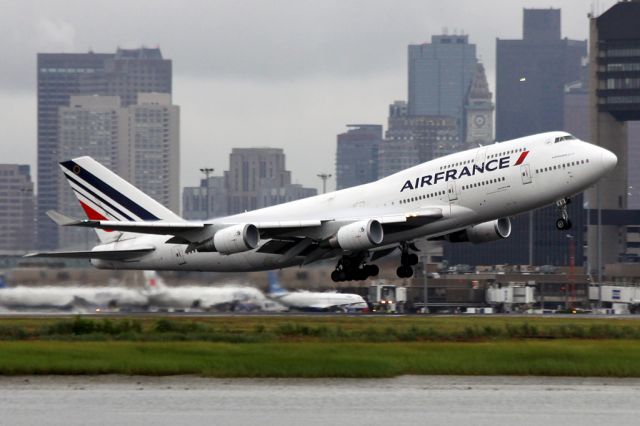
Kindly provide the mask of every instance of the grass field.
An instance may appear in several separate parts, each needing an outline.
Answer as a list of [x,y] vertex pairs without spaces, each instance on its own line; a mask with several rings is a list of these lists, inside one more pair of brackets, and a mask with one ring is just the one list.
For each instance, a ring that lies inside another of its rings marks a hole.
[[535,375],[640,377],[640,321],[623,319],[495,317],[387,317],[365,316],[273,317],[202,317],[94,319],[85,317],[67,318],[5,318],[0,320],[0,374],[131,374],[154,375],[190,374],[220,377],[387,377],[404,374]]

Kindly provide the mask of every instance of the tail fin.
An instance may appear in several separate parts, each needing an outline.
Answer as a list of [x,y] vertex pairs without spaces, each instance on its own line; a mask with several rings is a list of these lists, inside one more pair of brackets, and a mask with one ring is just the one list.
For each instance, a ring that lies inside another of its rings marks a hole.
[[281,287],[279,282],[278,275],[277,271],[272,270],[268,272],[268,293],[272,295],[281,294],[287,293],[287,291]]
[[[180,217],[132,185],[90,157],[85,156],[59,163],[61,168],[79,202],[89,219],[98,220],[133,221],[183,221]],[[121,233],[96,229],[98,236],[103,243],[115,240]]]
[[144,288],[148,291],[152,293],[162,291],[166,289],[166,286],[163,279],[154,271],[145,270],[143,273],[145,281]]

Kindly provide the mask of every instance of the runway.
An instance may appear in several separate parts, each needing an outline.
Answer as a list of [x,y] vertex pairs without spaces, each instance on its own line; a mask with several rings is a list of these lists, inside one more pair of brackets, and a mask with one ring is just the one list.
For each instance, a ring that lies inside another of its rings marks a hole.
[[474,425],[516,424],[523,425],[595,425],[608,424],[635,425],[640,415],[640,407],[637,403],[640,390],[640,379],[609,379],[536,377],[403,376],[398,378],[377,380],[345,379],[207,379],[185,376],[159,378],[115,376],[69,377],[29,377],[0,378],[0,410],[3,424],[21,425],[46,423],[52,425],[111,424],[152,424],[156,425],[201,424],[237,425],[260,424],[265,426],[346,424],[353,425],[421,424]]

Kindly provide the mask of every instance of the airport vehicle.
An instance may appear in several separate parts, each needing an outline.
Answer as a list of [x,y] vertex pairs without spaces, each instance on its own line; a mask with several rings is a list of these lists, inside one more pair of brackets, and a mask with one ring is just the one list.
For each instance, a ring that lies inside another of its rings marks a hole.
[[289,308],[302,311],[314,311],[321,312],[326,311],[359,312],[366,312],[369,310],[368,305],[362,296],[355,294],[332,292],[314,292],[303,290],[292,292],[287,291],[281,287],[275,271],[269,271],[269,282],[268,295],[275,301]]
[[61,162],[62,170],[88,217],[84,220],[73,219],[52,211],[48,215],[60,225],[96,228],[101,243],[89,251],[75,251],[34,253],[27,256],[88,258],[95,267],[106,269],[200,270],[205,271],[245,271],[268,270],[311,263],[324,259],[339,259],[332,277],[334,281],[363,280],[378,273],[378,266],[372,262],[399,249],[401,253],[397,275],[405,279],[413,275],[412,267],[419,261],[413,240],[423,238],[478,243],[508,238],[511,232],[510,217],[554,203],[558,209],[557,229],[567,230],[572,226],[566,206],[572,196],[592,185],[617,165],[617,157],[607,150],[580,140],[565,132],[548,132],[459,152],[418,165],[371,183],[240,214],[198,222],[184,220],[91,158],[83,157]]
[[406,287],[402,287],[384,283],[370,284],[368,300],[371,304],[374,311],[390,313],[403,313],[405,309],[405,304],[407,301],[407,294]]
[[184,286],[168,287],[160,276],[154,271],[144,271],[145,283],[145,294],[148,298],[150,308],[173,309],[181,310],[196,309],[209,310],[213,309],[220,310],[235,310],[239,305],[248,310],[252,307],[256,310],[261,310],[264,304],[268,300],[260,290],[254,287],[237,285],[211,286]]

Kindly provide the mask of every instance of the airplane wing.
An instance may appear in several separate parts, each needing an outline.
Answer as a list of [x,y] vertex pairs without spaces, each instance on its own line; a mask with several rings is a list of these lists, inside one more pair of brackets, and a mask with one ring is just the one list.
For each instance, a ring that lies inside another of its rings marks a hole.
[[[304,256],[306,265],[340,253],[338,249],[329,249],[319,245],[322,225],[328,222],[346,224],[361,220],[378,219],[386,233],[400,232],[409,228],[416,227],[435,221],[443,217],[442,208],[432,207],[404,213],[380,215],[366,209],[355,209],[336,213],[329,218],[280,221],[260,221],[252,222],[259,230],[260,238],[269,240],[257,250],[263,253],[279,254],[287,258]],[[197,244],[208,239],[220,229],[237,224],[231,221],[235,218],[224,218],[219,222],[206,223],[194,222],[183,222],[147,221],[139,222],[84,219],[80,220],[71,218],[54,211],[48,211],[48,216],[59,225],[84,227],[144,234],[152,234],[173,236],[166,242],[178,244]],[[149,247],[144,247],[139,249],[112,251],[101,253],[94,251],[76,251],[32,253],[26,257],[86,258],[90,259],[121,260],[138,257],[154,249]]]
[[141,247],[137,248],[122,250],[103,250],[85,251],[63,251],[43,252],[29,253],[23,257],[31,257],[35,258],[39,257],[58,258],[78,258],[91,259],[114,260],[125,260],[140,257],[155,250],[155,247]]
[[[379,221],[387,232],[392,232],[398,229],[420,226],[443,217],[442,208],[427,208],[412,212],[389,215],[367,215],[359,210],[356,215],[353,211],[344,212],[325,219],[312,219],[281,221],[260,221],[253,223],[259,230],[262,238],[276,238],[280,236],[295,234],[301,237],[306,236],[305,230],[321,227],[323,223],[334,221],[346,223],[366,219],[374,219]],[[48,216],[60,226],[75,226],[144,234],[171,235],[178,237],[180,241],[187,243],[200,241],[218,230],[237,223],[217,222],[208,223],[188,222],[143,221],[145,222],[78,219],[71,218],[54,211],[48,211]]]

